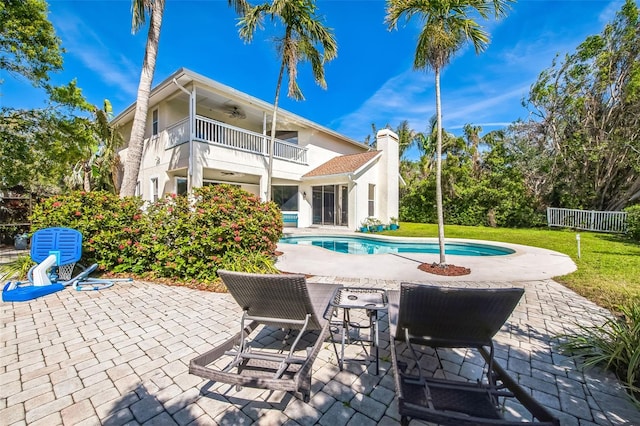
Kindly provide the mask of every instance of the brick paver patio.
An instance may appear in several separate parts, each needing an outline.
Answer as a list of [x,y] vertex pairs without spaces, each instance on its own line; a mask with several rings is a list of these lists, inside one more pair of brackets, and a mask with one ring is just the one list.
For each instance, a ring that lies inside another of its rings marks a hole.
[[[399,420],[389,360],[386,316],[382,318],[380,375],[373,374],[375,366],[348,362],[344,371],[339,372],[332,346],[327,342],[314,365],[312,400],[306,405],[297,395],[245,388],[237,392],[232,386],[207,381],[188,373],[189,360],[237,331],[240,309],[228,294],[218,294],[142,282],[117,283],[113,288],[97,292],[76,292],[70,288],[30,302],[1,304],[0,393],[0,425],[56,425],[139,424],[150,425],[223,424],[352,425],[397,424]],[[571,330],[576,321],[591,322],[607,312],[552,280],[511,283],[441,283],[437,285],[474,286],[520,286],[526,289],[525,296],[497,338],[497,358],[527,390],[561,419],[563,425],[640,425],[640,411],[631,404],[618,381],[609,374],[591,370],[583,373],[572,360],[558,353],[551,343],[556,334]],[[446,352],[442,361],[445,371],[465,377],[477,375],[478,367],[471,361],[461,362],[462,353]],[[400,288],[397,281],[315,277],[309,281],[394,289]],[[508,407],[517,417],[518,407]]]

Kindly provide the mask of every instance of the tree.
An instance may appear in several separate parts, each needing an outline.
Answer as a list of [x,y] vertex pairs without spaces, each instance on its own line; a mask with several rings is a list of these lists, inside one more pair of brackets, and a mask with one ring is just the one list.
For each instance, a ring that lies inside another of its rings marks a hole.
[[3,0],[0,4],[0,69],[4,69],[11,75],[24,77],[37,87],[45,86],[49,79],[49,73],[62,70],[62,50],[60,46],[60,39],[56,36],[53,26],[47,17],[48,11],[46,0]]
[[[0,168],[3,172],[0,176],[0,187],[10,187],[20,185],[33,192],[53,192],[62,188],[75,164],[84,164],[91,155],[95,140],[95,128],[88,116],[95,110],[84,98],[75,80],[66,85],[56,87],[49,84],[50,73],[62,70],[62,48],[53,28],[47,17],[47,3],[42,0],[7,0],[0,3],[0,69],[5,70],[13,77],[25,79],[33,85],[44,89],[49,98],[47,106],[41,109],[23,110],[7,107],[0,108]],[[89,185],[90,169],[81,167],[80,171],[84,181]]]
[[475,14],[487,20],[491,11],[497,17],[506,15],[507,5],[514,0],[388,0],[386,22],[390,29],[396,29],[400,18],[405,15],[407,20],[418,14],[424,23],[418,38],[413,65],[415,70],[433,69],[435,77],[437,132],[436,197],[438,222],[438,234],[440,254],[440,265],[445,266],[446,262],[444,242],[444,223],[442,197],[442,116],[441,109],[440,76],[442,70],[451,60],[453,56],[468,41],[472,42],[477,53],[484,51],[489,41],[488,34],[469,16]]
[[601,34],[588,37],[573,54],[567,55],[561,63],[556,57],[550,69],[543,71],[531,89],[528,101],[530,109],[540,120],[532,125],[519,127],[523,132],[534,133],[533,137],[519,138],[521,144],[529,140],[537,154],[549,159],[538,173],[550,175],[543,194],[548,204],[562,207],[601,210],[620,210],[626,206],[640,190],[640,23],[638,5],[632,0],[627,0],[611,24],[606,25]]
[[74,81],[65,86],[49,88],[50,98],[49,104],[46,108],[33,110],[2,109],[0,119],[0,166],[4,172],[0,176],[0,186],[5,187],[20,185],[38,193],[40,188],[47,192],[52,192],[64,186],[64,179],[78,162],[87,157],[88,149],[92,142],[92,131],[90,121],[85,115],[92,109],[82,95],[81,91]]
[[[287,95],[296,100],[303,100],[304,96],[297,82],[297,66],[300,61],[310,61],[315,82],[322,88],[326,88],[326,82],[324,76],[324,63],[337,57],[337,45],[331,30],[325,27],[320,19],[316,14],[316,6],[314,0],[273,0],[272,4],[267,3],[249,8],[244,16],[240,21],[240,35],[245,41],[250,42],[257,28],[262,26],[262,22],[266,14],[272,21],[278,21],[284,29],[284,33],[281,37],[276,39],[278,53],[281,60],[276,87],[272,118],[269,146],[269,156],[266,199],[271,200],[271,186],[273,171],[273,159],[275,142],[277,117],[279,98],[283,76],[286,69],[288,77],[288,88]],[[323,48],[321,53],[319,47]]]
[[[132,0],[132,32],[137,32],[146,22],[147,13],[150,15],[150,20],[142,68],[139,83],[134,116],[124,169],[124,174],[119,196],[134,196],[137,183],[144,145],[144,135],[147,119],[149,95],[154,74],[165,3],[165,0]],[[231,5],[240,13],[246,9],[246,0],[228,0],[229,5]]]
[[132,32],[137,32],[146,22],[146,16],[150,13],[150,20],[145,51],[138,89],[134,116],[125,165],[123,180],[120,193],[121,196],[134,196],[138,178],[144,145],[144,134],[147,120],[148,104],[152,81],[154,75],[162,21],[164,10],[165,0],[132,0]]
[[70,188],[82,187],[84,191],[98,190],[108,191],[117,195],[118,187],[119,158],[117,151],[122,143],[121,135],[109,124],[112,117],[112,109],[110,101],[105,99],[102,109],[96,106],[90,108],[93,116],[91,121],[87,121],[87,141],[85,155],[75,166],[72,173],[68,176],[67,183]]

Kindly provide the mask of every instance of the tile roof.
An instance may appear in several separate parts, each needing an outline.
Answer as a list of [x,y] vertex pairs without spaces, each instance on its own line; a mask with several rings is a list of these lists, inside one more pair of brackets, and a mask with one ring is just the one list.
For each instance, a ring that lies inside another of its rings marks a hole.
[[363,153],[339,156],[328,161],[307,173],[302,177],[314,177],[321,176],[345,174],[354,172],[370,161],[380,153],[380,151],[370,151]]

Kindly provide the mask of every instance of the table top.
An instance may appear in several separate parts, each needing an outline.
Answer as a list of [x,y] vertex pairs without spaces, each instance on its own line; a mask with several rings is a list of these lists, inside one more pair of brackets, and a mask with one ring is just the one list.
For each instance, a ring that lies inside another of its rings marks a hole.
[[374,288],[354,287],[341,287],[335,290],[334,297],[332,298],[331,305],[338,308],[380,310],[386,309],[388,303],[386,290]]

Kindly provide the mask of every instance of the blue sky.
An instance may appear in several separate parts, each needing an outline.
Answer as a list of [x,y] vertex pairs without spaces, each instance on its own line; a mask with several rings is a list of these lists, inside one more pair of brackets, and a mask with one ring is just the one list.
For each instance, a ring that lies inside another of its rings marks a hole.
[[[377,0],[317,0],[319,12],[334,31],[338,44],[338,58],[326,65],[327,91],[316,87],[308,65],[300,65],[298,81],[307,100],[297,102],[281,96],[281,107],[358,140],[363,140],[371,131],[371,122],[380,128],[388,124],[395,127],[406,118],[414,130],[423,131],[435,110],[434,77],[432,71],[413,71],[412,63],[420,21],[401,22],[397,30],[389,31],[384,24],[385,2]],[[596,0],[521,0],[513,5],[509,15],[500,21],[480,22],[491,35],[491,45],[479,56],[469,47],[462,50],[445,70],[442,77],[443,121],[447,130],[459,135],[466,123],[482,126],[484,132],[503,127],[518,119],[527,119],[529,113],[521,104],[540,72],[549,67],[555,55],[570,53],[588,36],[599,33],[621,7],[622,1]],[[182,66],[266,101],[273,102],[279,64],[269,32],[257,32],[252,44],[244,44],[237,35],[236,16],[224,0],[167,0],[154,82],[159,82]],[[106,97],[111,101],[116,114],[135,101],[146,36],[146,27],[131,35],[131,0],[49,0],[50,18],[65,49],[64,71],[55,75],[54,82],[65,83],[75,78],[90,102],[100,106]],[[42,93],[4,73],[0,75],[0,104],[4,106],[30,108],[43,106],[45,99]]]

